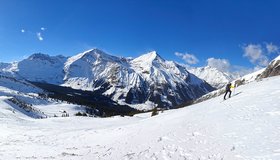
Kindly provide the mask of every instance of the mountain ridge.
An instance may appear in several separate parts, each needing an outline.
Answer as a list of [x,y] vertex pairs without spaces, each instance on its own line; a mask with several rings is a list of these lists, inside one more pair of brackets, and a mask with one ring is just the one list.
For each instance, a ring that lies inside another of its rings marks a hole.
[[175,106],[184,102],[192,100],[214,90],[210,85],[186,70],[186,68],[172,61],[165,61],[155,50],[133,59],[114,56],[106,53],[98,49],[91,49],[71,57],[55,56],[50,56],[45,54],[37,53],[32,55],[28,58],[16,63],[12,69],[5,69],[18,76],[22,77],[30,81],[47,83],[84,90],[91,91],[99,90],[103,94],[122,104],[141,104],[151,102],[154,104],[147,108],[160,107],[167,108]]

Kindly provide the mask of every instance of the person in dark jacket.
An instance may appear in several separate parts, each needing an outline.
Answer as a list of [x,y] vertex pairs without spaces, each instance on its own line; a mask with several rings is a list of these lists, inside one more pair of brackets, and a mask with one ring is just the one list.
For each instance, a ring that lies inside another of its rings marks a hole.
[[229,94],[229,99],[231,96],[231,92],[232,94],[231,87],[231,83],[228,83],[226,86],[226,91],[224,96],[224,100],[226,100],[226,96],[228,92]]

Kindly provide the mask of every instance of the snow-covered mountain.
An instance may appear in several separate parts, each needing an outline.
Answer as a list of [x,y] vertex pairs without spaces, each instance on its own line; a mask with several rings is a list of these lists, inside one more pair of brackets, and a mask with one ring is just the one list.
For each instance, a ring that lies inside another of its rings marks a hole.
[[219,71],[219,70],[215,68],[210,66],[205,66],[207,67],[203,67],[193,68],[189,70],[189,71],[198,77],[204,80],[210,84],[214,87],[216,88],[220,88],[224,87],[227,83],[237,78],[236,76],[225,72]]
[[21,61],[16,64],[15,65],[11,71],[15,73],[20,77],[22,77],[30,81],[37,81],[50,83],[55,84],[59,84],[63,83],[64,74],[63,69],[65,61],[66,63],[67,58],[63,56],[59,55],[60,56],[50,56],[46,54],[38,53],[36,53],[25,59]]
[[38,53],[36,53],[21,61],[10,63],[4,63],[0,64],[0,68],[1,74],[19,79],[24,79],[29,81],[33,81],[44,82],[54,84],[62,84],[63,82],[64,74],[63,67],[64,69],[64,64],[68,58],[61,55],[55,56],[50,56],[46,54]]
[[87,91],[96,91],[111,98],[113,100],[123,104],[130,104],[131,106],[139,109],[139,104],[146,104],[146,107],[141,107],[141,109],[150,109],[156,106],[161,107],[172,107],[197,98],[213,90],[209,84],[190,73],[182,66],[171,61],[167,61],[162,58],[154,51],[143,55],[134,59],[128,58],[122,58],[110,55],[98,49],[93,49],[68,58],[61,56],[51,56],[39,53],[31,56],[19,62],[4,66],[2,70],[7,74],[8,72],[18,78],[22,78],[30,81],[47,83],[64,86]]
[[199,97],[208,92],[213,90],[213,88],[205,82],[187,71],[185,68],[173,62],[164,60],[155,52],[151,52],[134,59],[121,58],[109,55],[98,49],[93,49],[79,54],[76,56],[69,58],[65,64],[64,70],[65,74],[63,86],[69,86],[76,89],[91,90],[100,90],[105,95],[112,97],[112,99],[122,103],[135,104],[152,102],[162,107],[168,107],[175,106],[182,103]]
[[178,104],[182,103],[184,101],[194,99],[199,97],[208,92],[214,90],[211,86],[204,81],[192,74],[187,71],[186,68],[172,61],[167,61],[162,58],[154,51],[149,53],[148,53],[141,56],[132,60],[131,63],[132,68],[147,82],[148,82],[150,91],[152,94],[149,100],[154,102],[155,101],[162,101],[167,103]]
[[77,117],[60,117],[44,119],[33,119],[17,113],[13,113],[13,108],[5,101],[6,97],[0,96],[0,141],[1,149],[0,151],[1,159],[36,159],[83,160],[102,159],[106,160],[117,159],[145,160],[149,159],[192,160],[242,160],[280,160],[280,137],[279,139],[280,131],[280,85],[274,85],[279,83],[280,77],[276,76],[262,81],[257,81],[238,87],[237,94],[233,94],[232,98],[224,101],[222,96],[180,109],[165,111],[156,116],[151,117],[151,113],[140,114],[132,117],[121,117],[119,116],[107,118]]
[[[102,51],[97,49],[93,49],[69,58],[65,64],[64,70],[65,74],[64,81],[64,86],[69,86],[76,89],[88,90],[90,91],[94,90],[103,89],[103,92],[108,91],[104,94],[110,95],[115,92],[118,87],[128,90],[133,86],[140,87],[139,81],[136,80],[142,77],[140,77],[134,73],[133,69],[130,68],[130,64],[126,59],[113,56],[109,55]],[[107,88],[111,85],[110,90]],[[120,97],[116,97],[117,99]]]

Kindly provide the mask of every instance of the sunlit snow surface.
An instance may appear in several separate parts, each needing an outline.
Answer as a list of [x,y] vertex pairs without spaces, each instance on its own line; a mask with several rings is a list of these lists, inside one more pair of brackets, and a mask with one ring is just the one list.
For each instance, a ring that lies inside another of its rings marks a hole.
[[228,160],[236,159],[257,160],[280,160],[280,76],[277,76],[257,82],[253,82],[249,84],[236,88],[231,99],[223,101],[221,96],[189,107],[167,111],[151,118],[149,113],[143,114],[132,117],[93,118],[87,117],[77,117],[38,119],[32,119],[19,113],[13,113],[10,106],[4,100],[4,95],[0,99],[0,159],[53,159],[78,160],[83,159],[87,160],[98,159],[118,160],[123,159],[166,159],[175,160],[179,159],[196,160],[210,159],[215,160],[219,159]]

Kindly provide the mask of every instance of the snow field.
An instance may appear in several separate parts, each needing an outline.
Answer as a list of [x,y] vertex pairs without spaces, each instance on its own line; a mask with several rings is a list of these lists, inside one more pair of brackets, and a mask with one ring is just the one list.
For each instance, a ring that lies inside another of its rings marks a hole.
[[0,98],[0,159],[65,159],[69,160],[82,159],[86,160],[99,159],[166,159],[209,160],[207,159],[216,160],[276,160],[280,159],[280,85],[279,85],[280,76],[277,76],[248,84],[237,88],[230,99],[223,101],[223,95],[188,107],[179,109],[166,111],[156,116],[150,117],[150,113],[141,114],[130,117],[95,118],[85,117],[77,117],[38,119],[27,118],[22,115],[15,114],[8,108],[12,108]]

